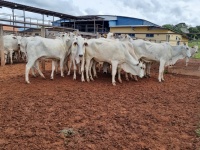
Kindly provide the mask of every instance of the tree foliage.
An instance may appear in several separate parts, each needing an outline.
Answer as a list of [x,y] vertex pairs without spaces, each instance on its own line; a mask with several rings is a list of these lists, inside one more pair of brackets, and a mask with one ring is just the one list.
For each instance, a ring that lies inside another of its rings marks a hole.
[[192,27],[191,27],[184,23],[180,23],[176,25],[168,24],[166,24],[161,27],[163,27],[170,30],[174,31],[181,34],[185,34],[182,29],[184,28],[188,30],[191,34],[187,34],[187,35],[189,38],[190,39],[200,39],[200,26]]

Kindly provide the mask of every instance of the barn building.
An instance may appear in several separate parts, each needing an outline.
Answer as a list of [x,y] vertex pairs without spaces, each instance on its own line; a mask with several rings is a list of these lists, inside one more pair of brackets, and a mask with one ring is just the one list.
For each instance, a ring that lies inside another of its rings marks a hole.
[[[151,22],[143,19],[128,17],[123,16],[105,15],[91,15],[89,16],[79,16],[80,20],[58,20],[53,22],[53,26],[58,26],[72,28],[77,29],[82,32],[99,33],[101,34],[111,32],[119,34],[124,33],[128,34],[134,38],[147,40],[158,43],[167,41],[171,43],[169,44],[175,45],[179,44],[188,43],[188,39],[185,35],[174,32],[176,31],[169,30]],[[92,19],[90,20],[84,20],[85,17],[90,18]]]

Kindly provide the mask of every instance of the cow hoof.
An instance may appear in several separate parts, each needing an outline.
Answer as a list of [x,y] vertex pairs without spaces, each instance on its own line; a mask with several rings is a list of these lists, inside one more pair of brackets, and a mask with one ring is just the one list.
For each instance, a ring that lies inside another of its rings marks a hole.
[[98,76],[96,75],[93,77],[98,78]]
[[69,76],[70,74],[68,71],[67,75]]
[[50,80],[53,80],[55,78],[51,77]]
[[91,79],[87,78],[87,82],[90,82],[90,80]]
[[83,79],[80,81],[85,82],[85,80]]
[[76,80],[76,78],[73,78],[73,80]]
[[119,83],[122,83],[122,80],[119,80]]
[[95,81],[94,80],[91,76],[90,79],[91,81]]
[[26,81],[27,84],[30,84],[30,81]]
[[113,86],[117,86],[116,85],[115,81],[113,84],[112,82]]
[[63,76],[60,77],[64,78],[64,74]]

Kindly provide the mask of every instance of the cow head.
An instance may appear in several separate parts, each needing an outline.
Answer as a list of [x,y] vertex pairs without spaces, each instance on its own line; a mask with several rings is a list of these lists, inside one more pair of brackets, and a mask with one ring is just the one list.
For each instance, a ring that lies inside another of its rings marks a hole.
[[23,37],[20,36],[13,36],[12,38],[17,41],[18,46],[20,46],[21,42],[21,38]]
[[87,45],[87,41],[86,43],[87,40],[84,38],[80,36],[77,37],[78,53],[79,57],[83,57],[85,53],[85,49]]
[[183,52],[185,56],[189,58],[190,56],[191,58],[191,53],[189,47],[185,45],[183,47],[182,45]]

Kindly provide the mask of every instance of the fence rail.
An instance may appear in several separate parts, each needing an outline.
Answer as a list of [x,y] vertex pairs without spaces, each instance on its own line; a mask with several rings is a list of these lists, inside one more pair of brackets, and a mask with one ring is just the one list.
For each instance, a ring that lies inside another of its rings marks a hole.
[[0,23],[4,22],[2,23],[10,25],[22,26],[31,28],[32,27],[39,28],[41,26],[45,26],[49,27],[52,26],[51,22],[52,22],[51,20],[47,20],[34,18],[21,16],[17,15],[8,14],[4,13],[0,13]]

